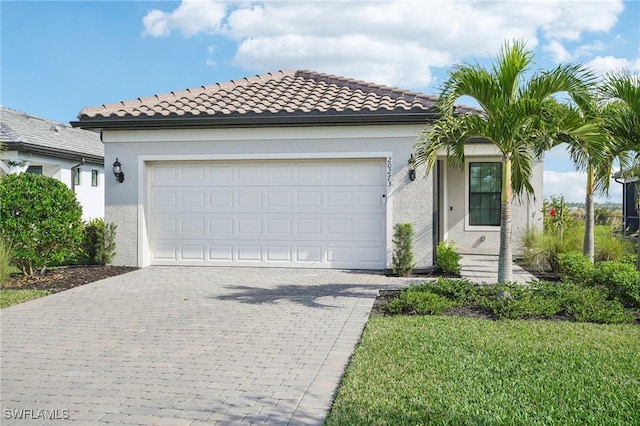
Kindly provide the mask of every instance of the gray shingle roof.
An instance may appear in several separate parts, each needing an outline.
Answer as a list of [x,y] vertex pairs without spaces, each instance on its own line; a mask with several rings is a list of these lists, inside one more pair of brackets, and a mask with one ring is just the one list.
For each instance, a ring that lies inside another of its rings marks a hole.
[[29,150],[36,152],[39,148],[43,151],[47,151],[51,156],[58,152],[62,158],[90,156],[93,160],[103,160],[104,154],[104,147],[99,134],[95,132],[74,128],[68,125],[28,114],[0,105],[0,139],[7,144],[9,149]]
[[322,118],[344,116],[358,117],[376,115],[400,115],[418,117],[422,122],[427,115],[435,113],[436,97],[418,93],[356,80],[304,70],[291,70],[272,73],[164,94],[82,109],[78,116],[79,121],[71,123],[75,126],[86,127],[82,124],[116,121],[132,123],[148,120],[158,123],[160,118],[174,123],[186,119],[262,119],[275,118],[284,119],[312,117]]

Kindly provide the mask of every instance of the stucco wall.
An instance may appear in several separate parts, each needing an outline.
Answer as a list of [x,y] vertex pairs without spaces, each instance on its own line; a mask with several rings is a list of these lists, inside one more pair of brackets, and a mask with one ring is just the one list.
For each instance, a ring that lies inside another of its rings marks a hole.
[[413,224],[415,233],[414,248],[418,268],[428,268],[432,266],[433,253],[432,226],[432,177],[426,177],[419,169],[416,181],[409,182],[407,162],[422,126],[374,126],[281,128],[263,129],[219,129],[215,130],[199,129],[132,131],[103,131],[103,140],[105,147],[105,164],[110,165],[118,158],[125,174],[125,182],[121,184],[112,179],[106,179],[106,201],[105,216],[106,220],[117,224],[117,255],[113,263],[118,265],[147,266],[144,251],[146,236],[145,214],[146,200],[144,195],[146,190],[145,173],[146,161],[169,161],[185,159],[200,159],[294,158],[298,155],[311,155],[321,158],[323,154],[337,156],[357,157],[359,153],[366,158],[372,153],[388,153],[392,156],[391,186],[388,190],[389,213],[387,228],[388,268],[390,264],[392,249],[392,227],[394,223],[409,222]]
[[[446,205],[443,205],[442,214],[447,216],[441,218],[446,224],[444,238],[455,242],[456,248],[462,253],[475,253],[498,254],[499,248],[499,226],[491,227],[470,227],[466,221],[468,209],[468,201],[467,197],[468,189],[468,161],[498,161],[496,157],[481,156],[483,157],[468,157],[464,169],[455,168],[450,165],[446,166],[447,192],[447,198]],[[533,167],[532,174],[532,184],[537,195],[535,198],[521,200],[515,199],[512,203],[512,242],[515,254],[521,253],[522,248],[521,241],[524,231],[529,227],[542,228],[543,162],[536,162]]]

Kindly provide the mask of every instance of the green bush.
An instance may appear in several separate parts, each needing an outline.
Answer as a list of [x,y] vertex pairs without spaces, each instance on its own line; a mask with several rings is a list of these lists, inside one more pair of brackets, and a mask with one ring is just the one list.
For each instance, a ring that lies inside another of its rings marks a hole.
[[589,284],[593,276],[595,270],[593,265],[588,258],[581,253],[576,252],[558,253],[558,262],[561,275],[563,280],[585,285]]
[[466,280],[456,280],[441,278],[435,281],[426,282],[403,289],[399,297],[388,302],[387,309],[393,314],[439,315],[454,306],[477,306],[492,313],[501,319],[548,318],[558,315],[563,315],[582,322],[613,323],[632,323],[635,317],[616,299],[612,299],[606,287],[590,287],[571,282],[552,283],[541,281],[532,283],[528,286],[513,284],[476,285]]
[[10,245],[2,238],[0,238],[0,286],[7,282],[10,277],[11,273],[12,251]]
[[634,319],[632,314],[626,310],[618,300],[609,300],[608,293],[605,289],[599,288],[586,288],[582,286],[573,284],[568,284],[561,289],[560,296],[566,313],[574,317],[576,321],[584,322],[607,323],[631,323]]
[[111,262],[115,254],[115,237],[116,225],[112,223],[107,223],[101,218],[97,218],[85,224],[84,230],[82,247],[84,262],[90,264],[105,265]]
[[480,285],[477,285],[466,279],[449,279],[440,277],[433,281],[426,281],[420,284],[411,287],[413,291],[419,291],[430,292],[446,298],[454,302],[458,305],[464,305],[471,304],[476,302],[482,288]]
[[598,286],[602,286],[608,290],[611,295],[627,306],[634,307],[640,307],[640,272],[636,271],[634,266],[625,263],[617,262],[600,262],[595,265],[595,270],[592,280],[592,284]]
[[455,249],[454,243],[450,241],[441,241],[437,246],[437,267],[443,272],[454,275],[459,275],[461,269],[460,262],[460,256]]
[[393,243],[395,247],[392,258],[392,271],[399,276],[406,276],[410,274],[415,266],[413,250],[413,229],[410,223],[401,224],[399,223],[394,226],[394,232]]
[[448,309],[455,306],[455,302],[433,293],[426,291],[415,291],[415,289],[409,288],[402,291],[399,297],[389,302],[387,306],[390,312],[396,314],[405,313],[423,315],[440,315]]
[[32,274],[37,270],[44,270],[50,263],[61,263],[74,258],[79,252],[82,235],[81,207],[75,198],[75,194],[60,181],[45,176],[26,173],[16,175],[8,175],[0,179],[0,233],[13,247],[15,264],[26,274]]
[[525,287],[517,284],[502,284],[493,286],[493,295],[488,297],[484,297],[479,300],[479,306],[491,312],[496,315],[501,319],[517,319],[531,317],[537,317],[548,318],[557,314],[562,311],[562,303],[560,299],[534,288]]

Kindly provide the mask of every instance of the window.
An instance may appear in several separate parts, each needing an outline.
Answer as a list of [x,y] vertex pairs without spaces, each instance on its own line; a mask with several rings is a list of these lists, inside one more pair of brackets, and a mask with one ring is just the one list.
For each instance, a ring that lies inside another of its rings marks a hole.
[[29,166],[26,171],[26,173],[41,175],[43,174],[43,167],[41,166]]
[[501,184],[502,180],[501,171],[501,163],[489,162],[469,163],[469,226],[500,226],[501,201]]
[[99,171],[94,169],[91,172],[91,183],[92,187],[97,187],[98,185],[98,181]]
[[80,185],[81,181],[80,182],[81,168],[74,168],[73,170],[72,168],[73,174],[73,184],[76,185]]

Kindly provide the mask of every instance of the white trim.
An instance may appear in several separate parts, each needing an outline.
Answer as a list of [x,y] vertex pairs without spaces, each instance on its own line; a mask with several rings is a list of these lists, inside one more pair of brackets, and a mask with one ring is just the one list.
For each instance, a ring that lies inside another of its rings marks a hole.
[[466,158],[465,161],[464,171],[465,187],[465,209],[464,213],[465,217],[464,224],[464,231],[475,232],[493,232],[498,233],[500,230],[500,226],[473,226],[469,224],[469,175],[470,171],[469,167],[469,163],[474,162],[483,162],[498,163],[502,164],[502,162],[499,158],[496,162],[496,157],[474,157],[470,159]]
[[[286,153],[240,154],[174,155],[170,154],[160,155],[138,155],[138,190],[137,225],[138,267],[151,266],[151,256],[145,214],[150,203],[148,187],[149,177],[149,168],[146,163],[162,161],[170,162],[181,161],[250,160],[285,160],[308,159],[338,159],[379,158],[384,160],[386,165],[393,167],[393,152],[333,152],[329,153]],[[387,180],[386,191],[386,207],[385,212],[386,218],[386,235],[387,259],[385,268],[390,268],[393,248],[392,239],[393,219],[392,215],[393,197],[392,186]]]
[[193,129],[117,130],[104,131],[102,137],[103,143],[152,143],[167,142],[179,144],[187,144],[191,142],[221,142],[228,143],[232,141],[272,141],[322,139],[343,139],[354,140],[410,138],[415,141],[425,124],[383,125],[345,126],[327,127],[319,124],[315,126],[289,127],[288,126],[269,128],[260,127],[250,128]]
[[[393,222],[392,218],[393,206],[393,184],[392,180],[393,176],[393,157],[392,153],[388,153],[385,159],[387,170],[387,179],[386,192],[384,201],[386,204],[385,218],[386,222],[386,233],[385,237],[386,241],[386,250],[387,252],[385,268],[390,269],[392,264],[393,250],[394,250],[392,238],[393,234]],[[391,171],[391,176],[389,176],[389,171]]]
[[444,210],[442,213],[443,241],[448,241],[449,227],[448,221],[450,208],[449,210],[448,189],[448,163],[446,159],[441,162],[442,166],[441,175],[443,179],[442,186],[442,196],[443,204],[442,209]]
[[392,152],[332,152],[330,153],[265,153],[257,154],[253,153],[249,154],[209,154],[205,155],[199,154],[190,154],[174,155],[170,154],[154,155],[142,155],[137,158],[145,162],[156,161],[190,161],[195,160],[202,161],[225,160],[258,160],[271,159],[276,160],[299,159],[339,159],[362,158],[385,158],[392,157]]

